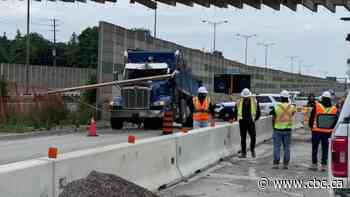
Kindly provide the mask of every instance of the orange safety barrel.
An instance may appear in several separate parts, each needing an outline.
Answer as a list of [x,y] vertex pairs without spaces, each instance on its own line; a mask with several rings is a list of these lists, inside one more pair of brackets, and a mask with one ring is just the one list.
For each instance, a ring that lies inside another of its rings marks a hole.
[[163,120],[163,135],[168,135],[173,133],[173,112],[171,111],[166,111],[165,113],[164,111]]

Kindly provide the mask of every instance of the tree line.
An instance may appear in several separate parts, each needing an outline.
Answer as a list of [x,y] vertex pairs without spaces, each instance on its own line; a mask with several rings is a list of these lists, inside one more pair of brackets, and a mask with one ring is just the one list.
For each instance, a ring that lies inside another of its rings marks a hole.
[[[56,43],[56,58],[57,66],[79,67],[92,68],[97,68],[98,54],[98,27],[88,27],[79,34],[73,33],[69,41],[67,42],[60,42]],[[26,64],[26,45],[27,35],[23,35],[18,29],[16,35],[12,40],[7,38],[6,34],[0,36],[0,63]],[[30,64],[35,65],[53,65],[53,52],[54,45],[52,41],[45,39],[40,33],[29,33],[30,43]]]

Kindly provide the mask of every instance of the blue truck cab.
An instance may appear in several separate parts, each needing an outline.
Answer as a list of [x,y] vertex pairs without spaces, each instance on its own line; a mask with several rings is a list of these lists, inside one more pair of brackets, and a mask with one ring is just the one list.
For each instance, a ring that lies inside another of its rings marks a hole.
[[187,123],[191,121],[191,115],[188,108],[188,102],[191,97],[195,95],[198,88],[198,83],[192,75],[190,69],[185,62],[180,51],[168,52],[157,52],[134,50],[128,50],[125,54],[125,62],[122,80],[134,79],[169,74],[178,72],[174,78],[164,80],[150,81],[146,81],[129,85],[120,86],[120,96],[114,98],[111,104],[111,124],[113,129],[121,129],[124,122],[143,123],[146,129],[156,129],[162,127],[163,117],[164,110],[173,110],[174,114],[174,118],[176,122]]

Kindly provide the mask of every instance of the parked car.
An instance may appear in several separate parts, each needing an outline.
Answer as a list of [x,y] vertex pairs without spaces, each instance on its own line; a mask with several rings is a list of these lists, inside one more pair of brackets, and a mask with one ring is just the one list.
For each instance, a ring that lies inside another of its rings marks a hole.
[[260,94],[255,96],[259,104],[262,115],[268,115],[271,111],[275,105],[281,102],[281,99],[280,94]]
[[[350,167],[349,157],[350,150],[349,142],[350,134],[349,136],[350,128],[350,98],[348,95],[345,101],[337,123],[332,134],[329,147],[328,159],[329,179],[334,181],[331,183],[335,182],[342,181],[343,185],[343,189],[334,189],[330,190],[331,192],[331,196],[350,196],[350,175],[349,171]],[[327,127],[331,128],[335,125],[322,125],[323,127]],[[329,122],[332,123],[331,119]]]
[[215,110],[214,108],[215,113],[218,118],[223,120],[226,121],[230,119],[230,117],[233,117],[233,113],[235,108],[235,102],[225,102],[217,104],[216,103]]

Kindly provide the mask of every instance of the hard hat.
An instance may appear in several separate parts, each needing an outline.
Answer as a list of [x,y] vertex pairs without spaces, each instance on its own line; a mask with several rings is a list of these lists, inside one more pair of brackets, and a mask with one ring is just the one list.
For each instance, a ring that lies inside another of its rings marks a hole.
[[207,89],[203,86],[198,89],[198,93],[208,94],[206,93],[208,93]]
[[324,98],[331,98],[331,93],[329,91],[325,91],[325,93],[324,91],[321,97]]
[[241,92],[241,96],[244,97],[250,97],[251,95],[251,93],[249,89],[247,88],[243,89],[243,91]]
[[283,90],[280,94],[281,97],[285,98],[289,98],[290,95],[288,91],[287,90]]

